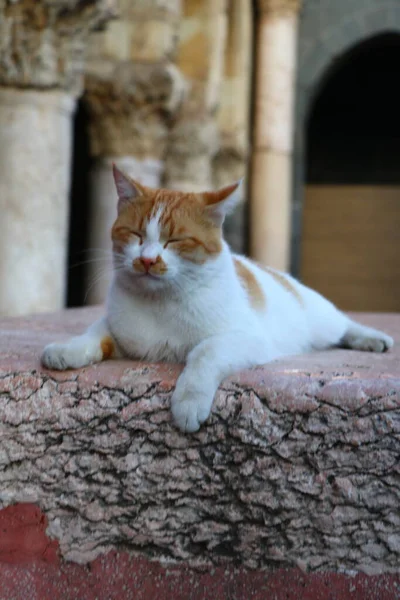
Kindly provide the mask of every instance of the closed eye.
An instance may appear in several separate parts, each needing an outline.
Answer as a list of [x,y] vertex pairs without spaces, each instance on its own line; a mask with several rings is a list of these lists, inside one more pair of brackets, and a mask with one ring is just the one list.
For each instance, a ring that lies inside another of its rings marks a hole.
[[136,231],[134,231],[130,230],[130,234],[135,236],[135,237],[139,238],[140,242],[141,245],[143,240],[142,238],[142,235]]
[[141,235],[138,231],[130,229],[129,227],[118,226],[113,228],[112,232],[112,236],[113,240],[122,242],[127,243],[132,236],[138,237],[141,245],[143,240]]
[[164,248],[171,244],[176,244],[189,241],[193,239],[189,237],[187,238],[180,238],[172,239],[168,240],[164,245]]

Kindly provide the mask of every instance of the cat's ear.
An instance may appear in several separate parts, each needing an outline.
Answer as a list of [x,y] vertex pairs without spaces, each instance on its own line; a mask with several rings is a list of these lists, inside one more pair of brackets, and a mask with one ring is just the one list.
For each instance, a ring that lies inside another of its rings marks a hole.
[[118,213],[126,205],[130,203],[140,196],[144,194],[145,192],[144,186],[134,180],[125,174],[113,163],[113,174],[116,187],[118,195]]
[[238,181],[215,192],[206,192],[203,194],[206,206],[206,214],[212,219],[216,225],[221,226],[226,216],[232,212],[240,201],[243,184],[243,179]]

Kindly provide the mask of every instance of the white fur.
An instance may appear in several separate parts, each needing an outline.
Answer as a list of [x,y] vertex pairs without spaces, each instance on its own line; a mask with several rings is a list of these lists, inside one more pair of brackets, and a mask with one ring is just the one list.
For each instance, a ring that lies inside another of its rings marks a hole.
[[[285,275],[301,296],[301,302],[270,274],[243,257],[237,257],[254,273],[264,292],[266,300],[266,310],[252,308],[250,300],[236,273],[232,254],[224,242],[221,254],[202,265],[197,265],[184,260],[171,249],[163,247],[155,235],[157,223],[153,221],[148,225],[146,238],[141,246],[136,240],[125,249],[125,259],[118,263],[107,301],[107,316],[89,329],[85,334],[66,343],[47,346],[42,357],[45,366],[58,369],[75,368],[101,360],[100,341],[106,335],[111,335],[117,345],[119,355],[153,361],[187,362],[172,397],[172,412],[178,428],[188,432],[196,431],[209,416],[215,393],[221,381],[231,373],[283,357],[342,344],[357,349],[383,351],[393,345],[393,340],[387,335],[353,322],[326,299],[289,276]],[[149,251],[149,247],[160,255],[169,267],[165,276],[153,277],[135,273],[131,261]],[[159,215],[153,218],[158,222]]]

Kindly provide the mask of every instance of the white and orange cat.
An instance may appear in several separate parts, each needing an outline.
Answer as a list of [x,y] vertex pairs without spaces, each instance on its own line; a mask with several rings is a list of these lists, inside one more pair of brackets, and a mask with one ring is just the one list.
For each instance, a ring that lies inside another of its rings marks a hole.
[[85,333],[64,343],[54,343],[47,346],[42,355],[43,365],[53,369],[79,368],[111,357],[126,357],[151,361],[186,362],[172,397],[172,413],[176,424],[182,431],[195,432],[209,416],[216,391],[221,381],[235,371],[263,364],[281,357],[337,346],[367,351],[384,352],[394,344],[392,338],[381,332],[354,322],[323,297],[286,274],[259,266],[246,258],[232,254],[222,235],[223,219],[237,204],[240,182],[215,192],[191,193],[150,189],[134,181],[114,166],[114,177],[119,198],[117,218],[112,229],[114,274],[108,297],[105,317],[91,325]]

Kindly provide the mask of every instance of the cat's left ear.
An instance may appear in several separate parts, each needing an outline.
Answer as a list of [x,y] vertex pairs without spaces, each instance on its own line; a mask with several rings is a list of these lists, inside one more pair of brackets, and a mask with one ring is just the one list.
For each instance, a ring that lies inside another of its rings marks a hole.
[[120,212],[122,208],[133,201],[138,197],[145,193],[145,187],[125,174],[113,163],[113,174],[118,196],[118,212]]
[[203,194],[206,206],[206,211],[209,217],[213,220],[216,225],[221,226],[226,216],[232,212],[240,201],[243,185],[243,179],[238,181],[215,192],[206,192]]

